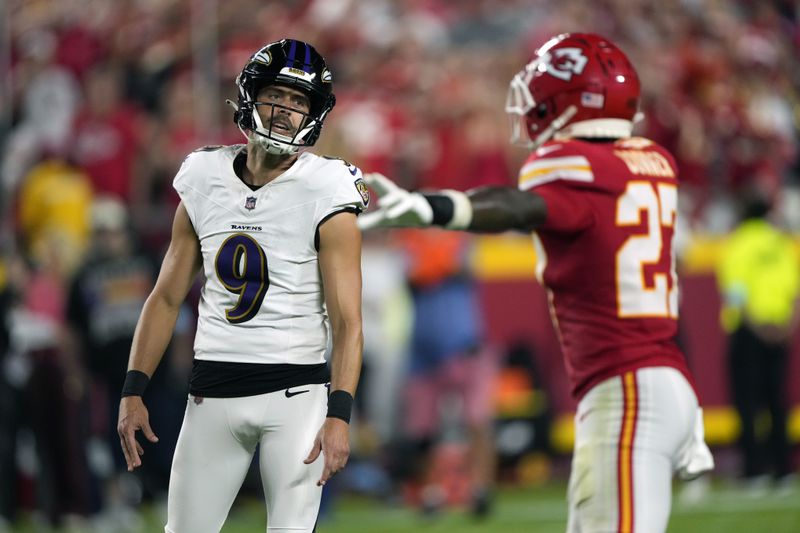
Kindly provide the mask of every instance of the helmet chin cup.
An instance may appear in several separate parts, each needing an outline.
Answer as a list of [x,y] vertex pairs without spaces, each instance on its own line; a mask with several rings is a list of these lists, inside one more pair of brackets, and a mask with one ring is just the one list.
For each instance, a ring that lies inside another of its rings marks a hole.
[[260,132],[251,131],[249,135],[247,136],[248,140],[254,143],[263,149],[266,153],[274,155],[287,155],[297,153],[300,147],[290,145],[273,138],[268,137]]
[[296,141],[300,134],[300,132],[292,138],[273,132],[271,128],[265,128],[263,124],[256,108],[254,107],[252,113],[253,122],[256,127],[246,136],[248,140],[254,142],[270,154],[277,155],[285,155],[297,153],[300,147]]

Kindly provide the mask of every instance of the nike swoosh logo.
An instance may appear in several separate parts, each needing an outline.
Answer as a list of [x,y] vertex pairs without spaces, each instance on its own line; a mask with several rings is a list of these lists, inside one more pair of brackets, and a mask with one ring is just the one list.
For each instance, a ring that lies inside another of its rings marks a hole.
[[293,392],[286,388],[285,395],[288,399],[289,398],[300,394],[309,392],[309,390],[303,390],[295,391]]
[[536,152],[537,157],[538,156],[543,156],[551,152],[561,149],[563,146],[559,144],[548,146],[547,146],[539,148]]
[[352,168],[348,168],[349,172],[354,176],[357,174],[358,168],[354,165],[353,164]]

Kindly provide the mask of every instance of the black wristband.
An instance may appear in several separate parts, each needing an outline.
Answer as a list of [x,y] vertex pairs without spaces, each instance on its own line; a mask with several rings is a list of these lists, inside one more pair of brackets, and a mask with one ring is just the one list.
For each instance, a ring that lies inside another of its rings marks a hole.
[[143,396],[150,379],[145,373],[137,370],[129,370],[126,375],[121,394],[121,397],[134,396]]
[[352,395],[348,392],[343,390],[335,390],[330,393],[328,399],[328,409],[326,417],[331,418],[337,418],[343,420],[349,424],[351,415],[352,405],[354,400]]
[[439,194],[423,194],[423,196],[431,206],[433,214],[432,225],[445,226],[453,219],[454,213],[454,204],[453,199],[445,195]]

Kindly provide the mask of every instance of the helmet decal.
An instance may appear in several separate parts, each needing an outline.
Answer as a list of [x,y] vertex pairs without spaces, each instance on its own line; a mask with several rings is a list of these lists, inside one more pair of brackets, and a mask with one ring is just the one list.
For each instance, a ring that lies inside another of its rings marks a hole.
[[294,68],[299,61],[295,58],[298,54],[298,44],[301,44],[304,48],[304,61],[300,65],[300,70],[307,72],[309,74],[314,74],[311,70],[311,47],[306,43],[294,40],[290,40],[289,51],[287,55],[287,67]]
[[263,49],[255,54],[251,60],[268,65],[272,62],[272,58],[269,50]]
[[546,72],[555,77],[565,81],[570,81],[574,73],[578,75],[582,73],[588,60],[580,48],[562,48],[556,50],[552,53],[547,53],[542,56],[542,62],[546,67]]
[[581,103],[584,107],[591,108],[602,109],[604,105],[605,99],[603,95],[598,93],[588,92],[583,92],[581,95]]

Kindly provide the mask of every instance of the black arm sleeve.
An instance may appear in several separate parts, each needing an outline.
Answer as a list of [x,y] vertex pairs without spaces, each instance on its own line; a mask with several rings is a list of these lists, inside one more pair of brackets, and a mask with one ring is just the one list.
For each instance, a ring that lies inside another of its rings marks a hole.
[[493,233],[514,230],[525,232],[531,232],[546,221],[547,211],[545,201],[541,196],[531,192],[522,191],[508,187],[489,186],[473,189],[467,192],[473,208],[473,217],[467,231]]

